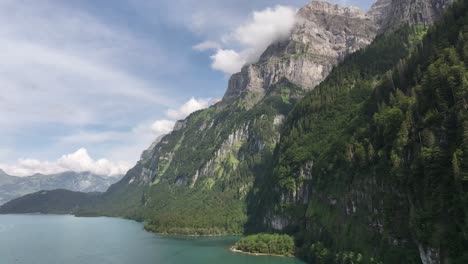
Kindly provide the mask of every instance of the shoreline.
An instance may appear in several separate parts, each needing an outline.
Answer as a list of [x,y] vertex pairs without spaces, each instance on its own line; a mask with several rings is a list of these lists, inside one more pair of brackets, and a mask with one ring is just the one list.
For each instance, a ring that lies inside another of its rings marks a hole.
[[199,237],[201,238],[206,237],[217,237],[238,236],[242,236],[242,234],[225,233],[217,234],[197,234],[196,232],[192,233],[182,233],[160,232],[151,229],[147,227],[145,222],[140,220],[126,217],[94,214],[85,214],[63,213],[52,213],[34,212],[32,213],[0,213],[0,215],[22,215],[39,216],[43,215],[68,216],[72,216],[78,218],[113,218],[132,221],[143,224],[143,228],[146,232],[151,233],[162,236],[186,237],[190,237],[194,238]]
[[168,233],[161,233],[148,230],[145,229],[145,231],[162,236],[163,236],[171,237],[169,236],[177,237],[188,237],[195,238],[200,237],[198,238],[209,237],[223,237],[236,236],[240,236],[242,235],[228,234],[210,235],[204,235],[190,234],[186,234]]
[[146,228],[146,226],[143,227],[147,232],[163,236],[190,237],[201,237],[199,238],[206,237],[217,237],[236,236],[242,236],[242,234],[233,234],[229,233],[215,234],[197,234],[196,232],[192,233],[178,233],[164,232],[160,232]]
[[257,256],[268,256],[277,257],[290,258],[294,258],[294,256],[282,255],[275,254],[261,253],[256,253],[243,251],[236,248],[234,247],[236,246],[233,246],[229,248],[230,251],[234,253],[241,254]]
[[[177,237],[181,238],[185,237],[189,238],[220,237],[239,236],[243,236],[239,234],[209,234],[205,235],[197,234],[181,234],[171,233],[163,232],[165,233],[157,232],[147,229],[143,224],[143,231],[164,237]],[[144,223],[135,219],[121,217],[103,216],[93,216],[87,215],[87,216],[71,214],[56,214],[42,213],[38,213],[29,213],[7,214],[0,214],[1,215],[26,215],[35,216],[46,215],[67,216],[71,216],[79,218],[102,218],[100,217],[120,219],[133,221],[139,223]],[[255,256],[266,256],[286,258],[295,258],[295,256],[264,253],[256,253],[244,251],[237,249],[235,245],[229,247],[229,251],[236,254],[241,254]]]

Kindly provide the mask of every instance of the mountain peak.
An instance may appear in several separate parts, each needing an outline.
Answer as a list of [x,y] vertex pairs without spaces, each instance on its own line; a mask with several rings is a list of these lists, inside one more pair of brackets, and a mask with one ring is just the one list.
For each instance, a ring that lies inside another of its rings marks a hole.
[[338,62],[348,55],[370,44],[376,34],[376,30],[373,20],[362,10],[352,7],[346,7],[321,1],[312,1],[298,11],[298,22],[292,31],[290,37],[286,40],[271,44],[262,55],[258,62],[244,66],[241,72],[233,75],[229,82],[228,88],[223,99],[224,104],[241,97],[247,102],[246,107],[254,105],[266,95],[269,89],[285,77],[292,83],[306,90],[311,90],[321,82]]
[[365,18],[367,14],[362,10],[356,7],[347,6],[343,6],[339,4],[326,2],[327,1],[314,0],[299,10],[298,14],[301,16],[307,15],[307,11],[318,12],[316,11],[323,12],[333,15],[340,15],[348,17],[352,17]]

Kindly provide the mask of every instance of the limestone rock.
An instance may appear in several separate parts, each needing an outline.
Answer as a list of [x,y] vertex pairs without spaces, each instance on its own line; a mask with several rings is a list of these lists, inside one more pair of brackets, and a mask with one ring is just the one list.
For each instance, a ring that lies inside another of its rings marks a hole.
[[360,9],[342,6],[319,1],[313,1],[298,11],[298,21],[288,40],[275,43],[268,47],[257,63],[244,66],[241,72],[236,74],[231,77],[223,102],[227,103],[247,93],[257,94],[253,100],[259,100],[267,93],[269,88],[284,78],[297,85],[307,90],[311,90],[325,78],[336,64],[346,56],[370,44],[376,35],[376,28],[372,18]]
[[419,25],[431,25],[442,15],[444,10],[453,0],[378,0],[371,8],[368,14],[374,18],[379,29],[379,32],[384,32],[390,30],[395,29],[404,24]]

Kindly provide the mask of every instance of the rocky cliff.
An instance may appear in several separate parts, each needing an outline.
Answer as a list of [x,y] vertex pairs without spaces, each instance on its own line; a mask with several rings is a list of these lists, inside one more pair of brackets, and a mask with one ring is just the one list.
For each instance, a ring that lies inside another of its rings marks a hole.
[[380,0],[373,4],[370,10],[366,13],[359,9],[320,1],[313,1],[298,11],[298,21],[288,39],[271,45],[264,53],[258,62],[244,66],[241,72],[233,75],[230,79],[223,101],[226,103],[243,96],[253,105],[265,95],[270,87],[282,79],[285,78],[306,90],[311,90],[321,82],[330,72],[337,63],[341,61],[348,55],[369,45],[377,34],[396,29],[403,25],[430,25],[443,14],[443,11],[453,0]]
[[378,0],[371,8],[368,14],[374,19],[379,30],[379,32],[385,32],[389,30],[396,29],[404,24],[412,24],[429,26],[442,16],[443,12],[449,4],[453,2],[453,0]]
[[284,78],[306,90],[311,90],[323,80],[330,72],[333,67],[346,56],[370,44],[376,34],[376,27],[370,16],[366,15],[362,10],[319,1],[313,1],[298,11],[298,23],[293,29],[289,39],[271,45],[264,53],[258,62],[244,67],[241,72],[233,75],[230,80],[223,101],[228,102],[243,96],[248,93],[256,94],[248,98],[254,103],[262,98],[274,84]]

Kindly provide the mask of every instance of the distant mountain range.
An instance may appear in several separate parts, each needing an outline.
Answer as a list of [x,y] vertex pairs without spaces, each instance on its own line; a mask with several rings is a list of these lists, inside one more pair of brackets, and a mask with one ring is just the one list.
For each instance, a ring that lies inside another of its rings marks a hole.
[[109,186],[120,180],[121,177],[110,177],[93,174],[89,172],[67,172],[49,175],[37,174],[27,177],[18,177],[9,175],[0,169],[0,205],[5,203],[11,200],[22,196],[28,194],[44,190],[49,190],[64,189],[79,192],[105,192]]

